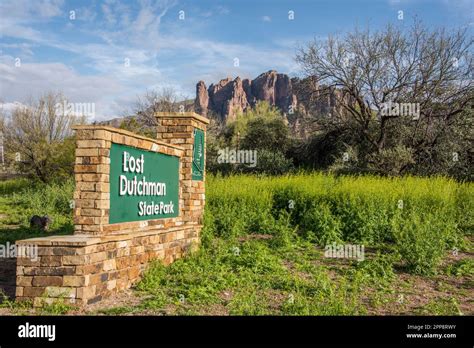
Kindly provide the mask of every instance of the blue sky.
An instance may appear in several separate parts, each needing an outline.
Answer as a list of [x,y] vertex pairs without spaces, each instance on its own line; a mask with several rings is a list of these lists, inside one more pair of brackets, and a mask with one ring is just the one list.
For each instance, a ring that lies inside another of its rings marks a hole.
[[[316,37],[322,39],[331,34],[344,34],[356,26],[380,28],[389,22],[399,26],[409,26],[413,17],[417,15],[426,25],[451,27],[468,26],[471,33],[474,23],[474,0],[241,0],[171,0],[167,1],[83,0],[0,0],[0,102],[7,111],[16,102],[23,103],[48,91],[62,91],[72,102],[95,103],[96,119],[105,119],[121,116],[132,106],[138,95],[142,95],[146,89],[171,87],[184,97],[194,98],[196,81],[203,80],[208,85],[228,76],[255,77],[262,72],[272,69],[295,76],[301,73],[294,60],[295,48]],[[398,20],[399,11],[403,11],[404,20]],[[293,11],[294,19],[289,19],[289,11]]]

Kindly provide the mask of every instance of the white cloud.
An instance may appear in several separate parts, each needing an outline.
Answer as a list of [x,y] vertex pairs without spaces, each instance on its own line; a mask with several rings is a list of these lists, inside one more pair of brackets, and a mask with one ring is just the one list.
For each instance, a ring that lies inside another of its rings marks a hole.
[[193,9],[193,13],[198,13],[198,16],[201,16],[207,18],[214,16],[224,15],[228,15],[231,11],[227,8],[222,6],[218,6],[213,8],[202,11],[198,8]]
[[65,1],[61,0],[43,0],[41,1],[34,1],[33,10],[34,14],[38,13],[41,17],[46,18],[58,16],[62,14],[63,14],[62,7]]
[[61,92],[71,100],[71,102],[92,103],[96,103],[96,111],[99,117],[109,114],[111,111],[108,105],[107,97],[120,94],[125,89],[111,77],[87,76],[82,76],[70,68],[60,63],[45,63],[23,64],[19,67],[15,67],[13,57],[2,56],[0,62],[0,94],[6,103],[10,103],[14,101],[25,102],[31,97],[36,98],[50,91],[55,92]]
[[14,19],[25,22],[33,22],[51,18],[57,16],[64,14],[63,10],[64,0],[37,0],[33,1],[25,0],[2,0],[0,3],[0,13],[2,13],[2,17],[7,15],[9,19]]
[[266,15],[262,17],[262,20],[265,22],[271,22],[271,17]]
[[[37,45],[25,43],[13,43],[9,44],[5,43],[0,43],[0,47],[2,48],[13,49],[19,52],[20,52],[22,57],[26,56],[30,57],[34,55],[32,49],[37,46]],[[0,49],[0,55],[2,54],[3,50]]]
[[216,9],[218,14],[225,15],[229,14],[230,12],[231,11],[227,8],[222,6],[218,6]]

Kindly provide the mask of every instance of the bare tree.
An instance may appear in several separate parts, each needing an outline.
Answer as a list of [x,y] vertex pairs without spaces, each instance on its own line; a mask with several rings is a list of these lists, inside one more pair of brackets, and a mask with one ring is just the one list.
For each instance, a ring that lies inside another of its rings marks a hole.
[[[469,106],[473,97],[473,57],[472,53],[473,39],[464,28],[450,33],[444,29],[430,31],[416,20],[407,31],[388,25],[384,30],[373,32],[368,29],[363,31],[357,29],[343,37],[330,37],[324,41],[314,41],[299,50],[296,58],[306,73],[318,82],[318,87],[310,92],[315,94],[328,93],[336,97],[342,111],[333,116],[333,123],[340,126],[348,127],[359,134],[377,154],[387,149],[402,145],[410,149],[414,156],[423,152],[427,147],[434,146],[442,134],[445,127],[449,127]],[[402,112],[404,106],[417,109],[410,112]]]
[[1,126],[4,136],[4,142],[6,150],[18,165],[21,171],[32,174],[45,183],[56,176],[60,176],[63,170],[72,171],[74,148],[74,143],[71,139],[72,133],[71,125],[84,122],[84,118],[73,114],[61,106],[65,104],[65,98],[60,94],[49,93],[35,101],[31,100],[29,104],[16,107],[9,116],[3,115],[1,122]]
[[155,116],[155,112],[183,112],[188,111],[192,108],[191,104],[186,102],[186,98],[183,96],[179,96],[177,92],[172,88],[164,88],[157,90],[147,90],[143,96],[138,96],[133,109],[133,114],[136,115],[138,123],[146,128],[154,127],[157,125]]

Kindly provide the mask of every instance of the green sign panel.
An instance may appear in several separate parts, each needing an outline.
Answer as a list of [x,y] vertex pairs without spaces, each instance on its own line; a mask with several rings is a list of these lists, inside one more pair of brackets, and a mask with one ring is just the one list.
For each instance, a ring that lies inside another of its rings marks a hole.
[[110,152],[110,201],[109,224],[116,223],[176,217],[179,212],[179,157],[143,150],[128,146],[113,143]]
[[205,164],[204,149],[204,132],[199,129],[194,129],[194,143],[193,152],[192,175],[192,180],[203,180],[204,168]]

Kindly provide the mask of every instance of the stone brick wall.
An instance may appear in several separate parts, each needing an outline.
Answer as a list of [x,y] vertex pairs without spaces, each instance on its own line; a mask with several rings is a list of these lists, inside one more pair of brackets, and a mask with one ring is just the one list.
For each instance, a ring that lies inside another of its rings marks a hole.
[[183,188],[182,194],[183,202],[183,221],[193,224],[202,224],[201,220],[203,215],[205,202],[205,171],[203,181],[192,181],[192,165],[193,155],[194,133],[195,128],[203,130],[205,135],[206,126],[209,122],[207,118],[198,115],[194,113],[166,113],[158,112],[156,114],[158,126],[157,139],[171,144],[178,145],[185,150],[182,158]]
[[30,299],[34,301],[34,306],[38,306],[61,299],[67,303],[82,305],[94,303],[116,292],[131,287],[138,279],[150,260],[162,260],[163,264],[168,264],[188,253],[197,249],[199,241],[199,231],[191,226],[183,226],[161,230],[95,237],[84,235],[29,239],[28,244],[38,244],[38,258],[34,262],[24,258],[18,258],[16,295],[19,300]]
[[[144,222],[133,222],[108,225],[110,204],[109,197],[110,148],[112,143],[121,144],[145,150],[157,152],[180,157],[182,163],[184,151],[181,147],[172,144],[143,137],[127,131],[103,126],[75,126],[77,141],[76,149],[75,180],[76,186],[74,195],[75,205],[74,212],[75,234],[82,234],[101,235],[111,233],[125,233],[148,227]],[[181,216],[165,222],[167,227],[183,221]],[[186,172],[180,167],[180,192],[184,184],[182,180]],[[157,220],[151,223],[151,229],[157,228],[152,224],[162,225],[163,221]]]
[[[35,261],[25,258],[18,258],[16,272],[16,296],[18,300],[32,299],[36,306],[62,299],[69,303],[83,305],[96,302],[116,292],[130,287],[135,283],[151,260],[162,260],[166,265],[198,248],[205,198],[204,181],[192,181],[192,163],[194,136],[194,127],[206,131],[207,119],[193,113],[158,114],[158,140],[146,138],[127,131],[103,126],[75,126],[77,138],[75,171],[74,216],[75,229],[73,236],[53,236],[17,241],[17,244],[38,245],[38,257]],[[110,150],[112,142],[146,150],[180,157],[179,184],[179,216],[172,218],[109,224],[110,192]]]

